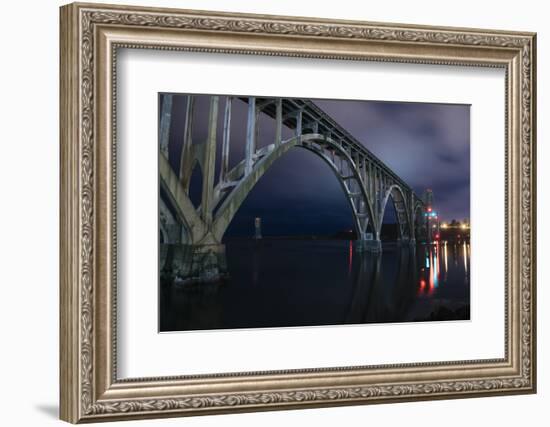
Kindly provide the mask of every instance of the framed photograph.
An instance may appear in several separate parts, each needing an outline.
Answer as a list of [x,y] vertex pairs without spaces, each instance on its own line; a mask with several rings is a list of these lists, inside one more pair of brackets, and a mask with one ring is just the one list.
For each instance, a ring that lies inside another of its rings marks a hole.
[[73,4],[61,7],[61,157],[60,418],[73,423],[85,422],[528,393],[536,392],[536,257],[535,34],[515,32],[88,4]]

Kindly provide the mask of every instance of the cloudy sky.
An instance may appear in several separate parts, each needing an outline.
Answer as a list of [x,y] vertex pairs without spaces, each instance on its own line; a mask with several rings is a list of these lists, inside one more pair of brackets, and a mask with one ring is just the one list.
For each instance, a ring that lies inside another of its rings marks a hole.
[[[465,105],[327,100],[314,100],[314,102],[392,169],[420,195],[429,187],[433,190],[435,206],[443,220],[469,218],[470,204],[469,192],[470,184],[470,107]],[[252,235],[254,217],[261,217],[264,235],[310,234],[328,234],[352,228],[351,210],[335,175],[323,160],[306,150],[294,148],[269,169],[244,202],[227,231],[226,236]],[[246,130],[246,103],[236,100],[233,104],[230,161],[230,167],[243,159]],[[170,134],[170,159],[174,169],[178,168],[184,124],[186,95],[174,96],[172,123]],[[197,98],[193,141],[198,142],[206,139],[209,100],[205,95]],[[262,114],[259,121],[260,129],[258,147],[273,143],[274,120]],[[223,112],[226,97],[221,97],[218,125],[218,148],[216,170],[217,181],[220,162]],[[196,171],[192,180],[191,197],[195,200],[200,197],[200,172]],[[392,222],[394,217],[389,211],[384,222]],[[285,129],[282,136],[290,136],[291,130]]]

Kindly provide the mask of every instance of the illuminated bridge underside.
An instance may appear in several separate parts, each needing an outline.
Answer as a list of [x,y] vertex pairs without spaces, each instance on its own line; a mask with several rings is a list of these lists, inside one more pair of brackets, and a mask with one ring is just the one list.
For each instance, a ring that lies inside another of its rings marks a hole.
[[[423,203],[410,187],[387,166],[323,111],[310,101],[298,99],[245,97],[227,97],[224,112],[219,111],[220,96],[210,96],[208,133],[205,141],[192,141],[193,129],[193,115],[196,99],[192,96],[187,97],[184,138],[178,174],[171,168],[168,156],[168,138],[172,112],[172,95],[165,95],[163,99],[160,128],[160,172],[161,184],[167,199],[160,202],[161,232],[164,243],[187,243],[193,245],[220,245],[223,235],[240,206],[255,185],[274,162],[293,147],[301,147],[321,157],[334,172],[350,204],[360,247],[375,250],[380,250],[380,234],[385,211],[391,199],[395,208],[398,224],[399,241],[414,242],[423,219]],[[247,126],[244,158],[229,170],[229,152],[231,129],[232,105],[236,102],[247,103]],[[264,114],[275,120],[275,134],[272,144],[257,149],[258,129],[258,116]],[[200,165],[203,176],[201,204],[196,208],[188,197],[192,172],[196,164]],[[215,186],[216,143],[220,139],[222,144],[220,177]],[[220,138],[217,134],[218,114],[223,114],[223,133]],[[283,127],[291,129],[293,136],[283,141]]]

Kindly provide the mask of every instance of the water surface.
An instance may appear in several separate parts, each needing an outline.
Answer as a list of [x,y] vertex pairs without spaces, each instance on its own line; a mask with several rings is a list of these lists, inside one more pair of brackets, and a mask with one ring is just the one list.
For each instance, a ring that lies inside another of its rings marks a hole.
[[353,241],[333,240],[300,240],[265,239],[257,241],[251,240],[232,241],[225,243],[229,278],[225,283],[180,287],[160,283],[160,331],[169,331],[275,327],[450,320],[468,320],[470,315],[470,294],[469,273],[470,249],[467,243],[440,243],[428,245],[402,246],[395,243],[385,243],[381,254],[355,251]]

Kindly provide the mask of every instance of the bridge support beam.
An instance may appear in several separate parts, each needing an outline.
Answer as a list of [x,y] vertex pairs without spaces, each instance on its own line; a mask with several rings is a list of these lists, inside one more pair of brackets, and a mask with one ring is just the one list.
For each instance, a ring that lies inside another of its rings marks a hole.
[[219,96],[212,96],[210,100],[210,106],[207,141],[204,145],[203,164],[203,181],[201,207],[202,218],[208,228],[212,221],[212,216],[214,197],[214,178],[216,154],[217,128]]
[[161,108],[161,117],[159,131],[159,140],[160,150],[168,159],[169,155],[169,138],[171,118],[172,113],[173,95],[169,94],[165,94],[163,97],[163,100]]
[[220,172],[220,176],[219,181],[224,183],[227,179],[227,174],[229,170],[229,153],[231,130],[231,126],[232,104],[233,98],[230,96],[226,98],[224,118],[223,132],[222,147],[222,158]]
[[276,119],[275,117],[276,122],[275,139],[275,145],[277,146],[281,144],[282,140],[282,99],[278,98],[276,102]]
[[180,180],[184,189],[188,191],[190,181],[191,177],[194,158],[193,151],[193,140],[192,142],[194,120],[195,98],[193,95],[188,96],[185,117],[184,133],[183,137],[182,148],[180,159],[179,180]]
[[247,126],[246,140],[245,153],[245,176],[249,175],[252,171],[254,159],[254,155],[256,148],[256,116],[257,118],[256,109],[256,97],[250,97],[248,103]]

